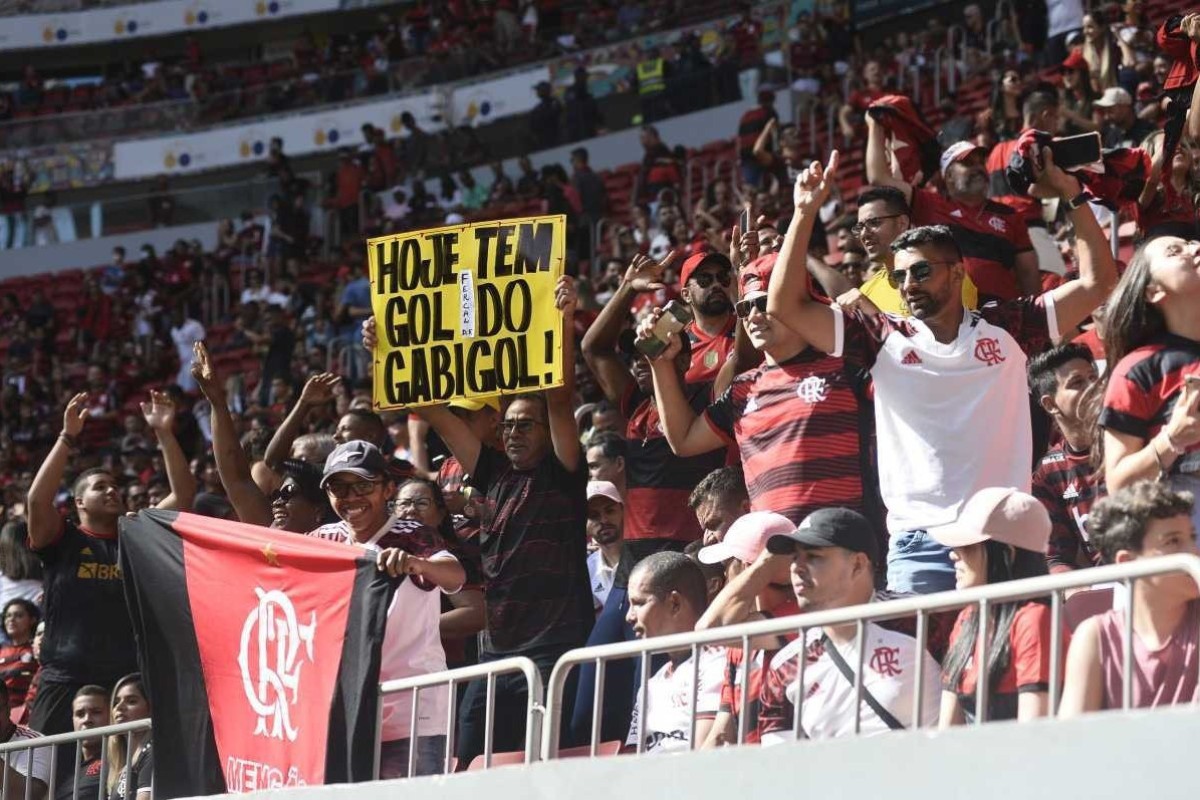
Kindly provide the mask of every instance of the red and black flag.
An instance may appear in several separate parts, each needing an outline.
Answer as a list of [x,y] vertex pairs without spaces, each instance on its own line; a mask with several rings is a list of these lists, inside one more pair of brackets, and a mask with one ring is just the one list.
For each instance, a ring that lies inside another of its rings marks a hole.
[[381,646],[393,584],[365,551],[331,542],[184,513],[148,511],[122,521],[120,554],[126,597],[138,645],[139,662],[152,707],[155,757],[155,795],[159,799],[280,787],[370,780],[373,773]]
[[866,111],[893,136],[893,151],[900,167],[903,179],[912,183],[920,172],[926,181],[938,173],[941,149],[938,144],[936,133],[926,122],[921,112],[906,95],[885,95],[872,102]]

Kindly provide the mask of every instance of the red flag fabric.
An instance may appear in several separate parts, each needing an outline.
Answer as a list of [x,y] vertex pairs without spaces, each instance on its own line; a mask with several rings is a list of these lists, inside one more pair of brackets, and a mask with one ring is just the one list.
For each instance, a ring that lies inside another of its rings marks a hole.
[[866,111],[895,138],[894,150],[904,180],[913,183],[920,172],[926,180],[936,175],[939,169],[940,149],[937,144],[936,133],[925,121],[922,114],[913,104],[910,98],[902,95],[885,95],[872,102]]
[[121,556],[127,599],[139,647],[139,660],[153,710],[156,797],[162,798],[363,780],[372,778],[380,651],[392,585],[362,548],[184,513],[149,511],[121,523]]

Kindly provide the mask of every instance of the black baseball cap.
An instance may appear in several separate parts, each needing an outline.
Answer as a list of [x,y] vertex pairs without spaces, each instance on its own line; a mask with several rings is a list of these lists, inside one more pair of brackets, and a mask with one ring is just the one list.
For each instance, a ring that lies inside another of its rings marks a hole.
[[855,552],[864,552],[873,563],[878,563],[878,542],[874,528],[864,516],[849,508],[822,508],[805,518],[797,529],[791,533],[773,535],[767,542],[767,549],[771,554],[784,555],[793,553],[797,545],[809,547],[839,547]]
[[386,477],[388,468],[387,460],[375,445],[361,440],[354,440],[338,446],[329,456],[326,461],[320,485],[323,489],[333,475],[345,472],[351,473],[367,479],[375,480]]

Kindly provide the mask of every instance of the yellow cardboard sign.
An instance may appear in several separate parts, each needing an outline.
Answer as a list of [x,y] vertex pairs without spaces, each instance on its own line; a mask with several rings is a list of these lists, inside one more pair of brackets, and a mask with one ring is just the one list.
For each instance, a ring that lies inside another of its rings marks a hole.
[[535,391],[563,384],[562,316],[555,306],[554,291],[565,260],[565,216],[557,215],[460,225],[373,238],[367,243],[372,305],[379,339],[374,355],[373,401],[376,409],[415,407],[464,398],[474,399]]

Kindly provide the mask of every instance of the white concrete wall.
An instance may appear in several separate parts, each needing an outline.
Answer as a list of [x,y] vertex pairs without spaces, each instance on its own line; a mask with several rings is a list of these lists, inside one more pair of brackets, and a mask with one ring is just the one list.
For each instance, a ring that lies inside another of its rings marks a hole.
[[771,748],[728,748],[721,751],[653,757],[610,757],[591,761],[583,759],[498,768],[494,771],[349,786],[311,787],[255,793],[254,797],[287,800],[501,800],[708,800],[750,799],[859,800],[960,800],[1063,800],[1117,798],[1124,800],[1195,800],[1200,782],[1193,760],[1200,737],[1200,717],[1193,706],[1162,711],[1104,714],[1067,722],[993,724],[980,729],[959,729],[944,733],[890,734],[872,739],[798,743]]

